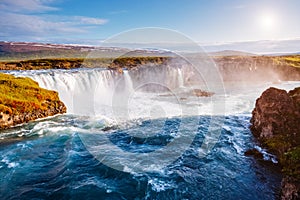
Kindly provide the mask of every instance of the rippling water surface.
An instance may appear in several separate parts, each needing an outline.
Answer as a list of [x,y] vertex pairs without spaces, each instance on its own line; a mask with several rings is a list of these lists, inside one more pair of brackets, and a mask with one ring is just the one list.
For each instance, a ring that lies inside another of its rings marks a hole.
[[[250,157],[245,157],[244,153],[248,148],[255,147],[255,143],[248,128],[249,124],[249,115],[227,116],[218,142],[207,156],[199,159],[198,150],[203,141],[205,131],[212,117],[205,116],[189,118],[199,124],[197,134],[188,150],[171,164],[160,169],[155,168],[146,172],[124,172],[113,169],[101,163],[89,153],[81,139],[82,134],[96,134],[92,131],[104,129],[104,124],[79,117],[68,115],[64,115],[33,123],[6,131],[1,136],[0,161],[0,199],[57,199],[61,198],[66,199],[147,199],[275,199],[278,194],[280,185],[280,177],[278,172]],[[126,151],[152,151],[164,146],[172,139],[170,132],[175,129],[180,121],[178,118],[144,121],[126,128],[116,128],[102,131],[111,142]],[[153,130],[157,131],[154,124],[164,122],[164,130],[147,140],[133,137],[129,131],[145,131],[147,124],[152,123]],[[97,147],[99,151],[104,151],[105,143]],[[189,127],[183,127],[183,129],[189,129]]]

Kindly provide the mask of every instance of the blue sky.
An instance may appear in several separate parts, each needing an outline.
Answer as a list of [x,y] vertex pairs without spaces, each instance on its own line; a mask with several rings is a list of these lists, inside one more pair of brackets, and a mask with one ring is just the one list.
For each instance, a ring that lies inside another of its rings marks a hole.
[[13,41],[30,41],[45,42],[68,43],[91,43],[105,39],[120,32],[135,28],[148,27],[157,27],[173,29],[182,33],[202,44],[220,44],[230,42],[252,41],[265,40],[290,40],[300,38],[300,25],[299,21],[300,17],[300,0],[237,0],[150,0],[91,0],[87,1],[81,0],[0,0],[0,40]]

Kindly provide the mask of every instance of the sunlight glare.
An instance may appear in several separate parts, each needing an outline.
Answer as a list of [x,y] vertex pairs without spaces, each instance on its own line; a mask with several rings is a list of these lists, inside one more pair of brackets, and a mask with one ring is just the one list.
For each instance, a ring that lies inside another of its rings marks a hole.
[[260,26],[261,26],[263,30],[268,31],[270,31],[274,29],[275,27],[275,20],[274,16],[268,13],[266,13],[260,17]]

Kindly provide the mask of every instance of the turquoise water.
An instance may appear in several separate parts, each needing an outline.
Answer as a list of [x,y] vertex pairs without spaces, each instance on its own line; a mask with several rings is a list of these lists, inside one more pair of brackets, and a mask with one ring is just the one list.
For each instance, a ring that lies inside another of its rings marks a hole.
[[[155,168],[144,172],[128,171],[130,172],[119,171],[105,165],[98,160],[88,151],[81,138],[87,135],[96,136],[103,132],[102,137],[107,137],[110,142],[125,151],[134,152],[151,152],[163,147],[171,141],[182,119],[178,118],[147,120],[123,128],[117,127],[105,128],[104,123],[94,121],[81,117],[70,115],[62,115],[52,118],[27,124],[1,133],[0,148],[0,199],[275,199],[279,195],[281,177],[271,164],[260,163],[251,157],[243,156],[246,150],[255,146],[256,144],[249,130],[249,115],[226,116],[224,125],[218,141],[209,154],[202,158],[198,157],[198,151],[202,143],[211,119],[209,116],[189,117],[190,121],[198,125],[197,132],[192,143],[186,151],[172,163],[159,169]],[[134,137],[131,132],[136,131],[144,132],[151,131],[151,126],[156,132],[152,137],[145,139]],[[96,149],[100,152],[107,150],[107,144],[100,142]],[[155,123],[164,123],[161,129],[156,128]],[[188,126],[182,124],[182,130],[190,130]]]

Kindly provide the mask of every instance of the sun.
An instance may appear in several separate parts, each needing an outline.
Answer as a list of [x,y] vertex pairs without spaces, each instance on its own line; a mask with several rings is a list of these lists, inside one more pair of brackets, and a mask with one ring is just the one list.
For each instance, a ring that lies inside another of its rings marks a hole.
[[259,21],[261,28],[266,31],[270,31],[274,30],[276,23],[276,21],[274,15],[273,15],[269,13],[264,13],[264,14],[260,16]]

